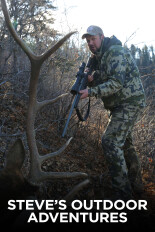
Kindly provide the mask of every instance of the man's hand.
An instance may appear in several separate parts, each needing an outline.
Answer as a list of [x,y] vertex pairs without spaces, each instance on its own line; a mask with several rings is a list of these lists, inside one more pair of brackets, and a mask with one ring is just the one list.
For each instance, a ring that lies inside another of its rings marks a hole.
[[88,89],[85,89],[78,92],[81,94],[82,94],[80,98],[81,99],[87,98],[88,96]]
[[94,78],[93,79],[93,75],[88,75],[88,82],[92,82]]
[[[88,82],[92,82],[93,80],[93,74],[89,75],[88,76]],[[91,70],[87,67],[85,70],[85,72],[89,72]]]

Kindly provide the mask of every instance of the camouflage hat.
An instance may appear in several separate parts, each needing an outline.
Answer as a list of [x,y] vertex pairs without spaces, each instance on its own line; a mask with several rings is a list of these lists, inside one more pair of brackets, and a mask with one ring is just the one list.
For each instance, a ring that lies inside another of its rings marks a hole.
[[101,28],[97,26],[92,25],[88,27],[86,33],[85,32],[82,36],[82,39],[86,38],[87,35],[93,35],[93,36],[101,34],[102,36],[103,34],[103,32]]

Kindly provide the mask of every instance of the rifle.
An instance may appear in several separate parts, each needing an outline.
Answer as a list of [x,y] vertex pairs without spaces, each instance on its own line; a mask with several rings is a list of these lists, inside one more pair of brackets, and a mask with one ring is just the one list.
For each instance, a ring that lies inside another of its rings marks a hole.
[[87,66],[89,69],[89,71],[88,72],[84,72],[86,64],[83,62],[81,66],[79,67],[79,71],[78,71],[76,76],[76,80],[73,85],[70,92],[71,92],[71,94],[75,95],[73,103],[70,110],[69,115],[66,122],[62,135],[62,137],[64,137],[70,120],[73,111],[75,108],[78,117],[80,121],[86,121],[89,115],[90,109],[90,97],[89,99],[88,108],[86,113],[84,117],[82,117],[82,116],[79,109],[78,110],[78,105],[80,98],[81,94],[78,92],[81,90],[86,89],[88,81],[88,74],[89,76],[92,72],[93,71],[91,66],[92,62],[92,58],[90,58],[87,64]]

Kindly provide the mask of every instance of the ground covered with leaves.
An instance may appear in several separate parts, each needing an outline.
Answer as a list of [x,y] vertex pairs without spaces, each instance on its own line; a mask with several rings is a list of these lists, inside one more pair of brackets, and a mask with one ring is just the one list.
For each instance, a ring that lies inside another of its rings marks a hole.
[[[107,166],[104,157],[101,144],[101,137],[103,132],[106,127],[108,121],[108,117],[106,112],[100,104],[95,102],[96,103],[92,103],[92,112],[88,121],[84,123],[79,123],[75,116],[71,121],[74,126],[74,136],[68,148],[59,156],[51,159],[42,164],[42,168],[44,171],[63,172],[83,172],[88,174],[90,181],[90,183],[80,190],[74,197],[74,199],[100,199],[100,193],[109,185],[109,179]],[[31,161],[29,159],[29,154],[26,136],[26,126],[27,104],[28,98],[21,97],[17,94],[13,94],[14,90],[8,81],[2,88],[0,111],[0,140],[1,144],[0,151],[0,166],[3,168],[6,155],[9,148],[19,136],[23,141],[27,155],[23,168],[23,173],[27,175]],[[152,102],[146,109],[140,122],[136,125],[134,130],[135,146],[141,161],[142,169],[142,174],[145,191],[141,196],[135,196],[135,199],[145,199],[148,203],[148,211],[144,219],[151,218],[152,221],[155,216],[155,172],[154,141],[154,110]],[[66,142],[67,138],[61,138],[61,134],[64,126],[60,119],[56,120],[50,115],[51,109],[49,106],[46,111],[42,110],[37,117],[36,126],[36,136],[39,153],[43,155],[50,152],[58,150]],[[36,194],[39,199],[63,199],[77,184],[84,180],[79,178],[79,179],[58,180],[45,182],[40,186]]]

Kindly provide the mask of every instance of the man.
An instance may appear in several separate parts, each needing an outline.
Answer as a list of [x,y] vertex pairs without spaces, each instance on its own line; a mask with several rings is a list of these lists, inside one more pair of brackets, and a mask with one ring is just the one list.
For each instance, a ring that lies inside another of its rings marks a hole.
[[123,47],[121,42],[114,36],[110,38],[104,36],[102,29],[97,26],[90,26],[84,34],[83,33],[82,39],[86,39],[89,48],[92,54],[91,58],[96,63],[94,72],[89,77],[88,75],[89,88],[80,91],[82,100],[87,97],[92,97],[101,98],[105,107],[110,113],[110,118],[108,126],[102,138],[102,142],[103,150],[108,166],[111,179],[112,187],[115,199],[132,199],[132,191],[141,190],[142,182],[140,166],[139,160],[133,145],[131,133],[135,122],[136,122],[140,115],[142,110],[145,106],[145,96],[139,73],[137,66],[128,49]]

